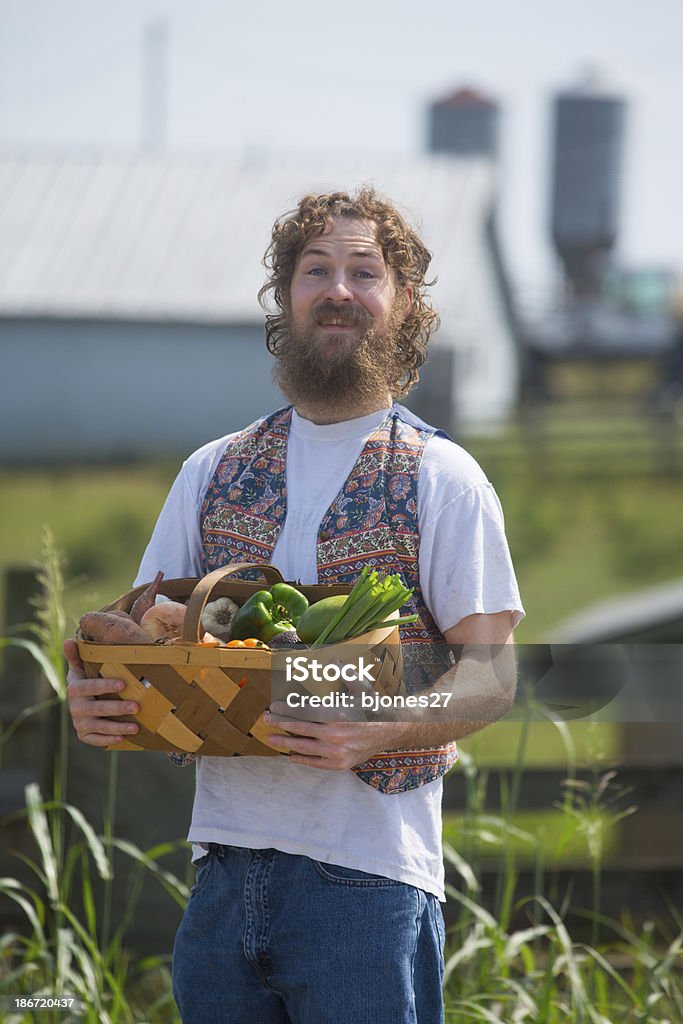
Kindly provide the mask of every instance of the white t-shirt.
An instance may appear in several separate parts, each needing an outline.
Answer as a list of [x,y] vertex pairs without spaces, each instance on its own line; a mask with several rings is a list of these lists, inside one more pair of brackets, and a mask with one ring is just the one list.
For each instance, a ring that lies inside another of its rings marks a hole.
[[[201,846],[211,842],[254,848],[273,848],[407,882],[444,898],[441,844],[441,780],[399,794],[385,795],[360,780],[353,772],[336,772],[292,764],[287,758],[198,758],[197,785],[189,838],[196,846],[193,857],[201,856]],[[512,611],[514,624],[524,615],[505,536],[502,511],[495,492],[476,462],[459,445],[436,435],[426,442],[418,480],[419,558],[420,583],[425,602],[442,633],[470,614]],[[371,433],[387,415],[386,409],[369,416],[328,425],[316,425],[293,412],[287,449],[287,514],[271,559],[286,579],[297,579],[306,584],[317,583],[316,544],[320,522],[345,482]],[[232,434],[199,448],[184,464],[170,491],[142,561],[135,585],[150,581],[161,568],[167,578],[201,575],[200,510],[206,490]]]

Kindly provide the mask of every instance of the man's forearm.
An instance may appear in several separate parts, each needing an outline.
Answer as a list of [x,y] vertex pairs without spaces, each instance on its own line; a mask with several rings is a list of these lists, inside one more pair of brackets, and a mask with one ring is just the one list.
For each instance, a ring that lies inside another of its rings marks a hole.
[[383,749],[431,748],[444,745],[480,730],[503,717],[512,707],[516,690],[517,670],[514,645],[510,643],[505,645],[465,647],[457,665],[445,672],[429,690],[420,691],[420,695],[438,696],[439,702],[430,700],[435,706],[424,708],[392,708],[386,718],[388,746]]
[[491,723],[490,721],[480,722],[453,722],[447,724],[429,723],[424,724],[408,723],[387,723],[389,745],[384,749],[388,750],[429,749],[444,746],[453,741],[461,739],[484,728]]

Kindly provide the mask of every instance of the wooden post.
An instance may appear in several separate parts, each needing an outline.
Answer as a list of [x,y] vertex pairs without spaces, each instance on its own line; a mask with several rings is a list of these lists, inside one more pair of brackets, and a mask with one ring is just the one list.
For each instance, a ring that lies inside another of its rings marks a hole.
[[[648,698],[655,721],[623,724],[621,728],[621,760],[626,766],[657,768],[673,773],[683,767],[683,720],[676,697],[683,667],[683,647],[677,642],[663,643],[659,648],[652,644],[652,652],[635,665],[643,692]],[[680,852],[683,848],[683,808],[663,812],[656,799],[651,799],[646,806],[640,806],[637,813],[623,821],[620,828],[620,849],[626,855],[680,861]],[[674,627],[671,640],[677,635]]]
[[[56,723],[55,708],[50,708],[27,717],[1,750],[3,767],[28,772],[33,780],[39,783],[43,792],[48,792],[51,786]],[[3,671],[0,677],[0,729],[5,730],[24,712],[55,695],[35,660],[25,648],[8,646],[4,650]],[[36,569],[29,566],[7,568],[4,579],[5,619],[3,635],[35,641],[35,636],[30,627],[36,620],[35,600],[42,592]],[[23,807],[23,791],[17,797]]]
[[[54,718],[48,711],[28,716],[1,747],[0,816],[10,815],[25,807],[24,789],[30,783],[38,783],[44,796],[49,795],[52,786],[51,741]],[[22,713],[53,693],[43,679],[39,667],[28,651],[19,647],[4,648],[0,678],[0,735],[13,724]],[[4,578],[4,599],[5,617],[3,635],[28,639],[35,638],[27,626],[37,618],[33,599],[41,593],[35,570],[29,567],[17,567],[6,570]],[[24,819],[18,818],[5,824],[0,832],[0,874],[11,876],[29,885],[35,885],[35,876],[17,857],[17,853],[36,858],[35,845]],[[9,927],[21,926],[23,916],[18,908],[15,913],[10,903],[3,923]]]
[[[35,661],[27,650],[17,647],[9,647],[4,650],[3,669],[0,679],[1,714],[3,723],[7,724],[13,721],[22,710],[44,697],[41,686],[41,674]],[[5,619],[3,632],[5,636],[34,640],[34,635],[28,626],[36,621],[35,599],[40,595],[41,587],[34,568],[29,567],[11,567],[5,571],[4,586]]]

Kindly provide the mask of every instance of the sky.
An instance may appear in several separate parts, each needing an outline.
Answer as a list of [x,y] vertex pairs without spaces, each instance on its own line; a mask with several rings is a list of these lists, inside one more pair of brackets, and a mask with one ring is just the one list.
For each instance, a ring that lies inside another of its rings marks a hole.
[[557,269],[547,233],[550,103],[555,91],[575,84],[588,66],[596,67],[628,102],[618,257],[622,264],[669,267],[683,274],[683,204],[679,195],[683,178],[683,62],[679,54],[683,37],[682,0],[577,0],[560,5],[541,0],[477,0],[433,0],[427,4],[380,0],[359,4],[315,4],[308,0],[254,0],[250,3],[201,0],[0,0],[0,149],[9,150],[41,149],[50,152],[134,150],[141,141],[144,26],[163,21],[168,39],[168,149],[172,152],[219,152],[277,157],[277,153],[366,153],[370,178],[373,154],[415,154],[425,150],[428,103],[465,84],[478,88],[502,105],[500,227],[505,260],[517,292],[532,304],[549,286]]

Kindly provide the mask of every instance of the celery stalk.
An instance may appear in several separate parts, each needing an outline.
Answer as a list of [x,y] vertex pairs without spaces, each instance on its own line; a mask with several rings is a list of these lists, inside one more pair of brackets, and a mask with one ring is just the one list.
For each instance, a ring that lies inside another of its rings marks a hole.
[[368,631],[372,622],[377,621],[380,615],[384,619],[388,618],[391,614],[402,606],[410,597],[412,592],[406,590],[401,585],[401,590],[390,600],[384,600],[358,623],[356,623],[359,635]]
[[365,630],[365,632],[369,632],[387,627],[403,625],[409,624],[417,621],[418,617],[415,613],[414,615],[405,616],[394,619],[390,619],[378,622],[371,623]]
[[310,647],[318,647],[326,643],[332,632],[347,613],[349,606],[352,606],[357,598],[368,591],[375,583],[377,579],[377,573],[365,566],[362,572],[341,608],[325,629]]
[[402,619],[388,621],[388,617],[401,607],[414,592],[405,588],[397,573],[379,581],[377,571],[371,571],[366,567],[337,614],[311,646],[315,648],[360,636],[372,629],[391,624],[401,624],[416,621],[416,616],[408,616]]
[[[360,621],[366,618],[368,614],[376,616],[376,597],[373,592],[374,586],[369,592],[361,596],[349,606],[345,605],[346,611],[337,626],[328,636],[328,642],[333,643],[348,637]],[[358,635],[363,631],[356,630]]]

